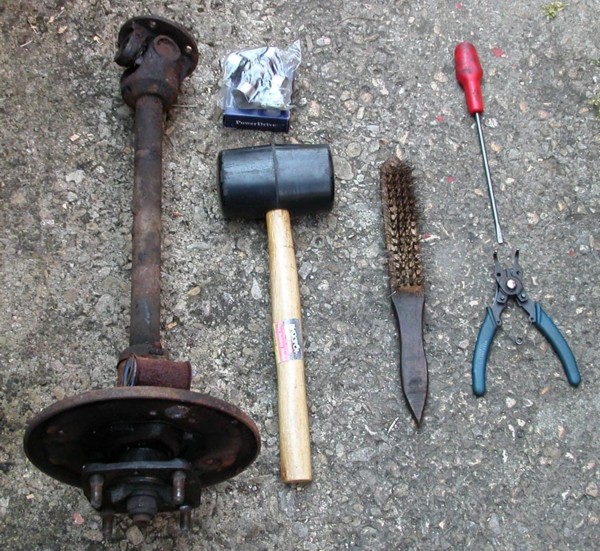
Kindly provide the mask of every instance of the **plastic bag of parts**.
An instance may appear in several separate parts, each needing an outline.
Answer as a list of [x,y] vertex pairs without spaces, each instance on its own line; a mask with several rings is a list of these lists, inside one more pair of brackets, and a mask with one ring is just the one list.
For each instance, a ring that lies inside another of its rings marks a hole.
[[237,51],[228,55],[224,63],[223,85],[221,91],[219,102],[223,110],[232,109],[264,109],[289,110],[291,106],[291,97],[295,72],[301,61],[301,46],[298,40],[284,50],[274,47],[264,47]]

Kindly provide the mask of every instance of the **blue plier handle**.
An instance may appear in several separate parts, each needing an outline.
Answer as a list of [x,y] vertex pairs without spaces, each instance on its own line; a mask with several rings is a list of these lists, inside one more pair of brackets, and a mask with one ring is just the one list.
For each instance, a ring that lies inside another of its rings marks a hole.
[[494,253],[495,267],[495,274],[497,285],[496,295],[492,306],[488,308],[475,345],[472,363],[472,383],[473,391],[476,396],[483,396],[486,391],[486,366],[492,342],[497,329],[501,326],[501,314],[510,298],[514,298],[517,302],[528,314],[531,322],[546,338],[561,361],[564,370],[569,383],[574,386],[580,385],[581,377],[574,356],[567,342],[550,317],[545,313],[540,304],[529,299],[524,289],[522,281],[522,272],[519,262],[519,250],[514,254],[514,262],[511,268],[505,269],[499,263],[497,253]]

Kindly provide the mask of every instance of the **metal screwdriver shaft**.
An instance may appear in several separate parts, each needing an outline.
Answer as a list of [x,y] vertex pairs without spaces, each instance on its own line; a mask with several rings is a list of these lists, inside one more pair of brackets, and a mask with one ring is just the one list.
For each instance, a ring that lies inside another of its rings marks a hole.
[[489,197],[494,222],[497,244],[503,244],[503,238],[495,198],[486,150],[481,121],[481,113],[483,113],[483,101],[480,84],[483,73],[475,47],[470,42],[462,42],[455,48],[455,66],[457,79],[464,89],[468,112],[475,117]]
[[488,193],[493,217],[496,236],[498,245],[503,243],[503,237],[499,219],[491,177],[487,156],[480,114],[476,112],[475,117],[483,162],[483,165],[488,189]]

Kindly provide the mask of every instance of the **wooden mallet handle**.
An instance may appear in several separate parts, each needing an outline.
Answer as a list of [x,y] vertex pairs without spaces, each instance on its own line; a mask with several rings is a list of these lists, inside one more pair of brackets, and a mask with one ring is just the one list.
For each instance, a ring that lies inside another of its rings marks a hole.
[[288,210],[278,209],[267,213],[266,218],[268,235],[274,350],[277,367],[281,476],[284,483],[309,483],[312,479],[310,440],[304,366],[300,297],[296,264],[290,220]]

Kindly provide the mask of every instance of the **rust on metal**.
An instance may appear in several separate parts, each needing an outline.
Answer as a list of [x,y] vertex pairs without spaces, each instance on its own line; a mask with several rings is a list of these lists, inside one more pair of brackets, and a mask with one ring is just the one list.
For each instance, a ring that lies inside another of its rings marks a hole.
[[127,69],[121,79],[121,91],[124,99],[132,108],[136,107],[137,100],[141,97],[150,94],[160,97],[165,109],[171,107],[177,98],[181,82],[192,73],[198,62],[199,55],[194,38],[183,28],[168,20],[155,16],[134,17],[124,24],[118,35],[118,50],[114,61]]
[[[93,458],[94,463],[126,462],[142,452],[149,455],[150,444],[161,443],[154,453],[170,459],[180,457],[190,462],[203,487],[223,481],[240,472],[254,460],[260,447],[259,433],[251,419],[235,406],[212,396],[184,390],[154,387],[116,387],[91,391],[62,400],[43,410],[27,428],[26,439],[29,443],[26,450],[31,461],[41,470],[54,478],[70,485],[81,486],[82,469]],[[136,431],[144,436],[140,442],[135,434]]]
[[131,346],[146,344],[153,348],[160,349],[160,295],[162,164],[163,110],[161,99],[151,94],[139,98],[136,105],[135,135],[134,184],[133,194],[132,265],[130,341]]
[[25,437],[27,455],[35,466],[50,476],[67,484],[82,487],[92,506],[104,516],[113,513],[128,513],[143,525],[147,514],[178,510],[183,506],[198,507],[200,500],[200,490],[236,475],[253,462],[260,449],[260,434],[251,419],[235,406],[214,397],[184,390],[155,387],[117,387],[89,392],[56,403],[40,413],[28,427]]
[[92,507],[102,516],[102,532],[105,538],[111,538],[115,514],[128,514],[136,525],[145,526],[160,512],[179,511],[181,529],[190,529],[192,509],[199,505],[202,488],[225,480],[239,473],[254,461],[260,449],[260,434],[251,419],[236,407],[216,398],[189,391],[192,373],[189,361],[172,361],[161,346],[160,325],[162,149],[164,111],[175,103],[182,80],[194,70],[198,60],[198,52],[193,37],[180,26],[160,17],[146,16],[130,19],[120,30],[116,62],[127,68],[121,79],[121,90],[124,100],[135,109],[135,156],[134,163],[130,345],[119,357],[116,388],[92,391],[54,403],[30,421],[24,437],[25,452],[34,465],[54,479],[82,488]]
[[119,361],[118,368],[118,386],[152,386],[185,389],[189,390],[191,385],[192,373],[191,363],[184,361],[175,361],[159,356],[152,357],[148,356],[137,356],[133,354]]

